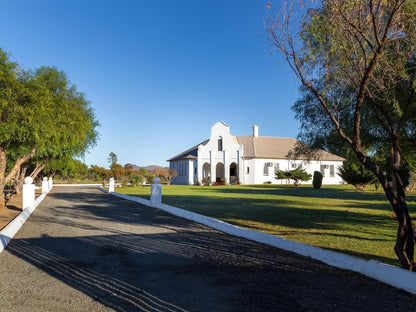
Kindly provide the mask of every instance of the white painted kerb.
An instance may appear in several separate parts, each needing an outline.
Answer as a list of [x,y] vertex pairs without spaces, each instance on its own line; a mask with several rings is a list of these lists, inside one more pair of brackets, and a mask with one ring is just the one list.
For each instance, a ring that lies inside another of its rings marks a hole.
[[14,236],[29,217],[36,208],[42,201],[45,198],[49,191],[44,193],[43,193],[34,200],[34,205],[24,209],[19,215],[0,231],[0,253],[5,249],[7,245]]
[[[317,247],[298,242],[285,239],[280,237],[265,233],[238,227],[216,219],[201,215],[162,203],[154,204],[149,200],[113,192],[112,195],[152,207],[160,209],[176,216],[202,224],[231,235],[270,245],[282,249],[321,261],[331,266],[356,272],[380,281],[413,294],[416,294],[416,273],[405,270],[404,269],[373,260],[367,260],[356,257],[343,254]],[[108,192],[106,189],[98,188],[104,192]]]

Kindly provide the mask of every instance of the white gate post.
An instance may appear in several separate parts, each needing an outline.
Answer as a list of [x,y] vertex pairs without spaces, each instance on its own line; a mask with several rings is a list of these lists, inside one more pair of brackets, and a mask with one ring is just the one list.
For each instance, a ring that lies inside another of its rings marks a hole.
[[109,193],[114,192],[115,182],[114,183],[114,179],[112,176],[109,180]]
[[33,183],[33,178],[29,177],[24,178],[24,183],[22,191],[22,209],[28,209],[33,210],[35,207],[35,186]]
[[50,191],[53,187],[53,182],[52,177],[49,177],[48,183],[48,187]]
[[43,177],[42,184],[42,193],[47,193],[49,190],[49,186],[48,179],[47,177]]
[[153,179],[153,183],[151,185],[151,193],[150,200],[152,205],[160,204],[161,203],[162,191],[161,193],[162,185],[160,184],[160,180],[157,176]]

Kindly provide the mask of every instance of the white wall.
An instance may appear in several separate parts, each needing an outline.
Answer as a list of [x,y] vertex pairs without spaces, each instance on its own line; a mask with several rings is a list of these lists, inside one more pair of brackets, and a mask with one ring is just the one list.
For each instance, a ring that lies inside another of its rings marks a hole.
[[[217,122],[211,129],[211,136],[209,141],[204,145],[201,144],[198,148],[198,180],[202,182],[203,176],[202,177],[203,165],[206,163],[210,164],[211,168],[211,175],[210,173],[211,182],[216,182],[217,175],[216,170],[217,163],[222,163],[224,166],[224,174],[227,182],[230,182],[230,166],[233,162],[237,164],[239,173],[240,181],[241,177],[242,151],[243,151],[242,146],[236,143],[231,138],[229,128],[230,127],[221,122]],[[218,138],[222,138],[222,151],[218,150]]]
[[[275,171],[276,169],[275,164],[279,164],[279,170],[292,170],[300,166],[313,176],[314,171],[320,171],[321,165],[325,165],[328,167],[322,171],[324,172],[323,184],[341,184],[342,180],[337,173],[338,171],[338,167],[342,165],[342,162],[338,161],[313,161],[309,162],[298,160],[295,161],[283,159],[245,159],[244,164],[245,184],[262,184],[268,182],[272,184],[286,184],[288,180],[279,180],[275,178]],[[330,176],[330,168],[331,164],[333,167],[334,176]],[[272,164],[272,166],[266,166],[267,174],[265,174],[264,167],[266,163],[268,164]],[[301,182],[304,184],[312,184],[312,179],[307,182]],[[247,167],[249,167],[249,173],[247,173]]]

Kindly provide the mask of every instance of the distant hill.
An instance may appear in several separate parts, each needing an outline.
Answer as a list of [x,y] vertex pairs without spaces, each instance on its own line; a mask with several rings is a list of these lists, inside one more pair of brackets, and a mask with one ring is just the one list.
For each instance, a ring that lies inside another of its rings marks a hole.
[[166,168],[168,167],[163,167],[156,165],[151,165],[144,167],[144,169],[150,172],[153,171],[158,168]]
[[129,168],[133,170],[138,170],[142,168],[143,168],[147,171],[151,172],[158,168],[166,168],[168,167],[163,167],[156,165],[151,165],[143,167],[140,167],[134,164],[126,163],[128,164],[125,164],[124,168]]

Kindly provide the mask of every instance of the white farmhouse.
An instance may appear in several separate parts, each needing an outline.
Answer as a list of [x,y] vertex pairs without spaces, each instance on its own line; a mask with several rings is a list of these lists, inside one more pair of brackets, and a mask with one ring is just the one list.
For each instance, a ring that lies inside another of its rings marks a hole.
[[[191,185],[197,183],[212,183],[224,181],[234,184],[239,182],[243,184],[262,184],[266,183],[277,184],[287,183],[287,180],[277,180],[274,173],[278,170],[292,170],[300,166],[312,175],[314,171],[320,171],[323,176],[323,184],[342,184],[342,179],[337,173],[337,168],[342,165],[344,159],[325,151],[320,151],[317,160],[308,160],[304,158],[290,159],[288,156],[298,141],[291,138],[268,137],[258,136],[258,126],[253,126],[253,136],[231,136],[229,126],[222,122],[217,122],[211,129],[211,138],[191,148],[168,160],[170,164],[170,169],[176,169],[177,176],[172,180],[172,184]],[[312,183],[311,179],[306,183]]]

